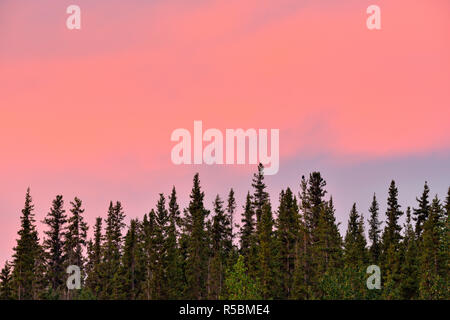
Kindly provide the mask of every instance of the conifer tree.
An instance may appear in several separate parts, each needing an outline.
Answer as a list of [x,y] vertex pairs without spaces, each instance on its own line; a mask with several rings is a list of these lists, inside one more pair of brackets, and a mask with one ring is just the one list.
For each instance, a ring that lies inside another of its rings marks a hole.
[[417,298],[418,292],[418,251],[417,244],[416,235],[411,222],[411,210],[409,206],[406,211],[406,218],[405,233],[403,241],[404,261],[402,265],[401,297],[403,299],[412,299]]
[[443,265],[445,261],[441,253],[440,247],[441,241],[441,228],[443,227],[441,223],[443,214],[442,206],[437,196],[432,201],[428,217],[424,224],[423,229],[421,248],[420,267],[420,279],[419,290],[420,298],[425,299],[445,299],[448,295],[448,291],[447,284],[445,280],[447,276],[448,266]]
[[0,277],[0,300],[9,300],[13,299],[13,295],[12,280],[11,266],[7,260],[4,266],[5,267],[1,270]]
[[263,208],[264,204],[269,201],[269,195],[266,190],[266,186],[264,182],[264,166],[259,162],[258,168],[258,172],[254,174],[252,182],[252,187],[254,188],[253,201],[253,208],[255,212],[256,218],[256,224],[259,223]]
[[332,196],[330,200],[324,204],[319,217],[319,221],[317,229],[317,235],[318,237],[312,252],[314,256],[315,264],[317,267],[317,279],[320,289],[316,291],[316,298],[322,298],[326,295],[323,289],[323,284],[330,281],[330,276],[332,276],[339,272],[342,268],[343,261],[342,240],[335,217],[335,211]]
[[79,198],[75,197],[74,201],[70,203],[72,207],[70,210],[71,215],[67,221],[68,225],[65,235],[66,240],[65,245],[65,253],[67,257],[67,262],[69,265],[73,264],[79,266],[82,270],[84,265],[84,260],[83,253],[88,241],[86,241],[88,228],[87,224],[84,220],[84,209],[82,209],[82,202]]
[[[82,205],[82,202],[79,198],[75,197],[74,201],[70,203],[72,207],[70,210],[71,214],[67,221],[68,223],[67,229],[65,233],[65,237],[64,254],[66,258],[65,266],[74,265],[78,266],[81,271],[81,278],[85,279],[85,272],[84,268],[86,263],[84,253],[86,251],[87,241],[87,234],[88,228],[87,224],[84,220]],[[66,295],[70,295],[70,291],[68,291]]]
[[428,186],[427,182],[425,182],[423,192],[420,198],[415,198],[418,203],[418,208],[413,210],[414,217],[414,221],[416,222],[415,230],[417,238],[420,239],[422,234],[423,226],[424,223],[427,219],[430,208],[429,198],[428,200],[430,190]]
[[306,192],[306,199],[304,200],[308,202],[308,204],[305,208],[305,221],[307,224],[307,226],[313,237],[313,241],[316,241],[317,236],[315,233],[319,222],[320,214],[324,204],[324,197],[326,193],[325,187],[327,182],[321,176],[320,172],[314,172],[310,174],[308,182],[308,188]]
[[180,214],[179,207],[177,203],[177,199],[175,187],[173,187],[171,194],[169,197],[169,206],[168,210],[169,218],[169,226],[167,232],[167,299],[178,299],[182,297],[182,293],[184,289],[184,281],[181,256],[177,241],[177,227],[180,223]]
[[21,223],[21,227],[18,233],[19,237],[17,240],[17,244],[14,248],[13,263],[13,274],[12,272],[14,293],[15,297],[19,300],[26,300],[38,298],[38,293],[36,289],[36,284],[39,280],[40,275],[37,271],[37,267],[42,257],[42,249],[39,243],[38,235],[35,224],[34,211],[33,213],[34,207],[30,193],[29,187],[26,192],[24,209],[22,210]]
[[280,196],[280,202],[278,210],[278,216],[276,222],[276,235],[279,247],[280,267],[277,274],[282,277],[282,298],[287,298],[291,297],[292,293],[293,280],[295,267],[296,248],[297,246],[299,226],[299,218],[297,201],[290,188],[287,188],[285,193],[282,189]]
[[222,292],[226,265],[226,259],[231,249],[231,243],[229,243],[228,232],[229,232],[230,222],[223,208],[223,202],[219,196],[217,195],[213,204],[214,208],[214,213],[211,232],[212,240],[212,257],[210,266],[209,287],[209,297],[213,299],[219,299]]
[[226,238],[225,243],[226,249],[227,263],[227,267],[232,267],[235,263],[238,256],[237,249],[234,243],[235,234],[233,229],[240,227],[235,222],[234,216],[236,211],[236,202],[233,189],[231,189],[228,195],[226,211],[227,217]]
[[155,291],[155,299],[163,299],[166,297],[167,289],[166,285],[167,281],[166,277],[167,261],[167,236],[170,225],[170,221],[169,214],[166,208],[164,195],[161,192],[156,208],[154,236],[154,243],[156,254],[154,264],[155,268],[154,281],[153,283]]
[[342,238],[339,232],[339,225],[336,221],[335,214],[335,210],[332,196],[330,200],[324,205],[320,215],[317,233],[318,233],[318,244],[316,250],[318,252],[319,264],[319,270],[326,272],[334,272],[338,268],[342,266],[342,260],[343,256],[342,247]]
[[386,213],[387,219],[385,228],[383,233],[382,270],[384,270],[383,275],[385,275],[383,295],[387,299],[399,299],[400,295],[399,288],[401,274],[402,254],[400,247],[400,242],[402,237],[400,232],[401,228],[398,222],[399,219],[403,213],[400,210],[400,206],[398,202],[398,190],[395,184],[395,181],[392,180],[389,188]]
[[242,225],[240,229],[240,254],[243,256],[244,262],[247,267],[248,271],[252,276],[256,276],[256,242],[255,213],[253,207],[253,202],[252,197],[248,191],[245,204],[243,207],[244,211],[242,221]]
[[64,292],[65,278],[66,278],[65,269],[65,263],[66,257],[64,253],[66,229],[66,216],[65,211],[63,208],[64,203],[62,195],[57,195],[53,202],[49,212],[43,222],[48,228],[48,230],[44,232],[47,237],[44,239],[43,246],[46,251],[48,269],[46,275],[49,280],[51,293],[50,294],[57,298]]
[[275,271],[277,266],[276,246],[273,227],[274,223],[270,202],[266,202],[263,206],[260,222],[257,226],[258,242],[257,252],[258,256],[258,264],[257,266],[259,283],[263,299],[275,298],[279,298],[279,285],[277,282]]
[[100,297],[103,299],[109,299],[113,297],[113,290],[117,287],[119,279],[119,268],[121,259],[122,241],[122,230],[125,225],[123,221],[125,217],[121,203],[118,200],[114,206],[111,201],[109,206],[107,219],[106,220],[106,228],[102,262],[101,267],[101,271],[102,283]]
[[145,213],[142,224],[141,237],[141,242],[144,258],[144,276],[145,280],[143,286],[142,298],[147,300],[155,299],[154,281],[155,273],[155,264],[157,252],[156,253],[155,238],[156,220],[153,208],[148,215]]
[[294,275],[293,293],[292,296],[297,299],[307,299],[310,291],[309,283],[310,285],[309,269],[312,264],[311,257],[310,234],[307,225],[305,217],[309,211],[310,207],[307,194],[308,182],[304,175],[302,176],[300,184],[299,201],[299,223],[298,240],[296,246],[295,268]]
[[369,240],[371,241],[370,250],[369,248],[370,258],[371,262],[378,265],[381,252],[381,242],[380,235],[381,231],[380,226],[382,224],[379,220],[379,207],[377,199],[374,193],[371,205],[369,209],[370,215],[370,220],[368,220],[369,224]]
[[322,177],[320,172],[314,172],[310,174],[308,181],[302,176],[302,189],[304,183],[307,183],[306,189],[302,190],[301,198],[304,221],[307,234],[305,246],[305,254],[306,258],[305,263],[305,284],[308,289],[308,298],[320,297],[320,293],[317,285],[320,281],[320,275],[318,272],[318,267],[321,262],[321,257],[316,252],[321,251],[319,239],[319,223],[321,215],[325,212],[326,202],[324,198],[327,191],[325,190],[326,182]]
[[95,297],[99,296],[101,291],[102,279],[101,270],[103,237],[102,232],[102,218],[97,216],[96,221],[94,228],[94,239],[89,240],[88,245],[88,259],[86,267],[87,278],[86,282],[86,286]]
[[364,263],[365,249],[366,242],[365,239],[362,226],[362,218],[359,214],[356,208],[356,204],[354,203],[350,212],[347,228],[347,230],[344,241],[345,257],[345,261],[348,266],[358,266]]
[[[399,223],[402,215],[398,199],[398,190],[393,180],[390,185],[386,212],[387,220],[380,240],[379,204],[374,193],[370,208],[369,231],[370,247],[366,248],[363,214],[358,213],[355,203],[350,212],[344,241],[340,235],[332,197],[325,201],[326,183],[319,172],[310,173],[308,180],[302,175],[298,202],[290,188],[281,191],[275,220],[264,180],[263,167],[260,163],[252,182],[253,196],[248,192],[243,209],[241,225],[235,225],[236,201],[233,189],[229,192],[226,203],[217,195],[213,204],[214,213],[210,220],[204,204],[204,193],[201,188],[198,173],[194,176],[189,205],[181,218],[175,186],[169,196],[167,209],[164,195],[160,194],[156,208],[145,214],[143,220],[131,219],[125,237],[121,237],[125,216],[120,202],[110,203],[104,235],[102,231],[102,218],[97,217],[92,240],[86,241],[87,225],[84,221],[82,202],[77,198],[72,202],[68,219],[65,215],[63,197],[58,194],[43,222],[47,227],[43,246],[40,245],[34,217],[34,208],[28,188],[12,262],[6,262],[0,273],[0,299],[224,299],[448,299],[450,224],[450,187],[443,205],[437,196],[432,201],[428,201],[429,189],[426,182],[414,213],[408,206],[403,232]],[[65,268],[73,263],[82,269],[82,291],[68,291],[65,285],[66,275]],[[381,266],[383,291],[366,290],[366,268],[370,263]],[[239,227],[239,251],[234,242],[233,226]]]
[[122,262],[119,268],[119,281],[114,289],[113,297],[116,299],[121,299],[134,300],[140,295],[140,284],[142,283],[143,275],[142,265],[140,263],[142,255],[138,237],[139,222],[135,219],[131,219],[129,228],[125,237],[122,259]]
[[450,188],[449,186],[446,199],[445,204],[446,202],[445,207],[447,216],[449,216],[450,214]]
[[363,274],[367,260],[366,241],[364,233],[364,220],[362,215],[360,216],[356,208],[356,204],[354,203],[350,212],[347,230],[344,242],[345,271],[348,272],[350,285],[352,292],[351,297],[360,299],[364,297],[365,291],[365,286]]
[[209,245],[207,237],[206,220],[210,212],[205,209],[203,201],[204,199],[204,193],[201,189],[200,184],[199,175],[195,174],[193,181],[193,187],[190,196],[190,202],[188,207],[185,211],[184,225],[185,227],[185,236],[187,240],[186,278],[187,283],[186,294],[189,299],[201,299],[206,297],[207,270],[208,260],[208,251]]

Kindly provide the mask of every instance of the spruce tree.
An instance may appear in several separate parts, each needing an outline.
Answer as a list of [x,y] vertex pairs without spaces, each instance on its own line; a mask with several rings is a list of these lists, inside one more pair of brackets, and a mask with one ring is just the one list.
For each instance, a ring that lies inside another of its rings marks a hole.
[[4,267],[1,271],[0,276],[0,300],[9,300],[13,299],[13,295],[12,280],[11,266],[8,261],[6,261]]
[[[71,215],[67,221],[68,223],[67,229],[65,233],[65,239],[64,254],[66,258],[65,266],[74,265],[78,266],[81,271],[81,279],[85,278],[85,262],[84,252],[86,251],[87,241],[87,234],[88,228],[87,224],[84,220],[82,205],[82,202],[79,198],[75,197],[74,201],[70,203],[72,207],[70,210]],[[70,298],[70,291],[68,291],[68,298]]]
[[226,211],[227,217],[226,238],[225,243],[226,249],[227,263],[227,267],[232,267],[235,263],[238,257],[237,248],[234,243],[235,235],[234,228],[239,228],[239,225],[235,223],[234,217],[236,210],[236,202],[233,189],[231,189],[228,195]]
[[418,239],[420,239],[422,232],[424,223],[427,219],[430,208],[429,198],[428,200],[430,190],[428,186],[427,182],[425,182],[423,192],[420,198],[415,198],[418,203],[418,208],[413,210],[414,218],[413,218],[416,223],[415,228],[416,235]]
[[418,274],[418,249],[417,245],[416,234],[413,228],[411,221],[411,210],[409,206],[406,211],[406,217],[405,232],[402,249],[404,252],[404,263],[402,263],[402,270],[401,293],[401,298],[409,300],[417,298],[418,294],[418,285],[419,281]]
[[142,294],[142,298],[148,300],[155,299],[154,280],[155,282],[155,265],[156,257],[157,253],[155,243],[155,236],[156,222],[155,213],[153,209],[152,209],[149,214],[145,214],[143,220],[142,225],[141,236],[140,234],[142,248],[144,257],[144,280]]
[[310,208],[307,192],[308,186],[308,180],[302,175],[300,184],[299,201],[299,223],[298,240],[296,246],[295,268],[294,275],[294,282],[292,292],[293,298],[300,299],[307,299],[310,293],[310,283],[309,270],[312,263],[311,255],[310,236],[309,230],[307,226],[305,217]]
[[316,253],[321,250],[319,239],[320,232],[319,228],[319,224],[322,214],[325,213],[326,203],[325,199],[326,189],[325,191],[326,182],[322,177],[320,172],[312,172],[307,181],[302,177],[302,183],[307,182],[307,187],[304,194],[301,199],[304,219],[307,234],[305,247],[306,251],[305,253],[306,257],[305,265],[306,285],[308,289],[308,297],[311,298],[320,297],[321,294],[317,284],[320,282],[320,274],[318,268],[321,262],[321,257]]
[[242,225],[239,232],[240,236],[240,253],[243,257],[245,265],[247,266],[248,272],[252,275],[256,275],[256,244],[255,213],[253,207],[253,202],[252,197],[248,191],[245,204],[243,207],[244,211],[242,221]]
[[447,276],[448,266],[443,264],[446,262],[442,254],[441,247],[442,221],[443,211],[442,206],[436,195],[431,204],[429,214],[424,224],[423,229],[421,248],[420,267],[420,279],[419,290],[420,298],[425,299],[444,299],[448,298],[448,292],[447,283],[445,280]]
[[335,211],[332,196],[330,199],[323,207],[319,217],[319,221],[317,229],[317,241],[312,251],[314,256],[317,274],[317,279],[320,289],[316,291],[316,298],[323,298],[325,293],[323,289],[323,283],[329,281],[330,276],[336,274],[342,267],[343,261],[342,240],[335,217]]
[[386,299],[399,299],[400,296],[399,287],[401,275],[402,253],[400,249],[400,242],[402,238],[400,231],[401,231],[401,227],[398,222],[399,219],[403,213],[400,210],[400,206],[398,202],[398,190],[395,184],[395,181],[392,180],[389,188],[386,213],[387,219],[385,228],[383,233],[382,256],[382,267],[384,279],[384,287],[383,294]]
[[282,298],[287,298],[291,297],[292,293],[293,280],[295,267],[296,248],[298,239],[299,223],[298,207],[296,199],[291,190],[287,187],[286,192],[281,191],[280,196],[280,202],[278,210],[278,216],[276,222],[276,235],[279,248],[280,268],[277,274],[282,277]]
[[342,247],[343,243],[342,238],[339,232],[339,223],[336,222],[335,214],[335,210],[332,196],[324,207],[319,220],[318,234],[319,234],[318,240],[323,252],[321,254],[325,271],[329,272],[333,271],[342,266],[342,260],[343,256]]
[[362,215],[360,216],[356,208],[356,204],[353,204],[349,217],[347,230],[344,241],[345,272],[348,272],[350,284],[352,291],[351,298],[363,299],[365,292],[364,274],[367,261],[366,241],[364,233],[364,220]]
[[206,224],[206,220],[210,212],[205,209],[203,201],[204,199],[204,192],[201,190],[198,172],[194,177],[193,182],[193,187],[190,196],[190,202],[188,207],[185,211],[184,225],[185,229],[185,237],[187,241],[186,278],[187,283],[186,290],[186,297],[190,299],[202,299],[206,297],[207,268],[208,264],[208,251],[209,245],[207,237]]
[[64,292],[65,280],[66,276],[65,269],[65,265],[66,257],[64,252],[66,228],[66,216],[64,208],[63,210],[64,203],[62,195],[57,195],[53,202],[49,212],[43,222],[48,228],[48,230],[44,232],[47,237],[44,239],[43,246],[46,251],[48,269],[47,270],[47,275],[50,285],[50,294],[57,298]]
[[155,299],[164,299],[167,294],[167,288],[165,284],[167,283],[167,276],[166,272],[167,266],[167,236],[170,225],[170,219],[169,214],[166,208],[164,195],[161,192],[156,208],[154,236],[154,244],[156,253],[154,262],[155,270],[154,281],[153,283],[155,291]]
[[266,190],[266,186],[264,182],[264,166],[259,162],[258,168],[258,172],[254,174],[252,182],[252,187],[254,188],[253,201],[253,208],[255,212],[256,216],[256,223],[259,223],[263,208],[264,204],[269,201],[269,195]]
[[279,298],[279,288],[276,277],[275,270],[276,272],[277,263],[276,246],[273,227],[274,223],[270,202],[266,202],[263,206],[260,222],[257,226],[258,241],[257,254],[258,260],[257,271],[261,293],[263,299],[275,298]]
[[97,216],[96,221],[94,228],[94,239],[89,240],[87,245],[88,249],[88,258],[86,268],[87,279],[86,282],[86,286],[95,297],[97,297],[100,295],[102,282],[101,266],[102,258],[102,246],[104,238],[102,234],[102,218]]
[[131,219],[129,228],[125,237],[122,259],[119,271],[119,281],[114,289],[113,297],[116,299],[134,300],[140,295],[140,285],[142,282],[144,273],[142,269],[143,265],[140,263],[142,254],[138,236],[139,223],[136,219]]
[[360,266],[366,264],[366,241],[364,233],[363,218],[364,217],[360,216],[356,208],[356,204],[354,203],[350,212],[348,223],[347,230],[344,241],[344,253],[345,261],[348,266]]
[[181,298],[184,287],[184,281],[181,256],[177,240],[177,225],[180,224],[180,214],[179,207],[177,203],[177,199],[175,187],[173,187],[171,194],[169,197],[169,204],[168,211],[170,223],[167,232],[167,298],[172,300]]
[[320,172],[314,172],[310,174],[308,182],[308,188],[306,192],[307,198],[304,200],[308,202],[308,206],[306,206],[305,219],[307,226],[313,237],[314,242],[318,236],[315,234],[319,221],[320,214],[324,204],[324,197],[326,193],[325,187],[327,182],[321,176]]
[[371,262],[378,265],[381,252],[381,242],[380,235],[381,231],[380,227],[382,223],[379,220],[379,207],[377,199],[375,193],[374,193],[371,205],[369,209],[370,215],[370,220],[368,220],[369,226],[369,239],[371,243],[369,251],[370,257]]
[[119,269],[122,251],[122,230],[125,225],[123,221],[125,217],[121,203],[118,200],[114,206],[111,201],[109,206],[107,219],[106,220],[106,228],[102,262],[100,269],[101,269],[102,284],[101,289],[100,298],[105,299],[111,299],[113,296],[113,291],[115,287],[117,287],[119,279]]
[[38,295],[36,284],[43,275],[40,271],[39,274],[37,268],[42,257],[42,249],[39,243],[38,235],[35,224],[34,211],[33,213],[34,207],[30,193],[29,187],[26,192],[24,209],[22,209],[21,222],[21,227],[18,233],[19,237],[16,246],[14,247],[13,264],[13,285],[15,297],[19,300],[37,299]]
[[75,197],[74,201],[70,203],[72,207],[70,210],[71,215],[67,221],[68,225],[65,235],[66,240],[65,245],[65,253],[67,257],[67,264],[72,265],[70,264],[76,265],[83,269],[84,264],[84,260],[83,253],[87,244],[87,240],[86,242],[88,228],[87,224],[84,220],[84,209],[82,209],[82,202],[79,198]]
[[445,204],[445,208],[447,216],[449,216],[450,214],[450,188],[449,186],[446,199]]
[[217,195],[213,204],[214,208],[214,213],[211,233],[212,239],[212,256],[210,265],[209,286],[209,292],[208,296],[213,299],[219,299],[222,292],[225,273],[227,255],[231,249],[231,243],[228,243],[228,230],[230,221],[226,215],[223,206],[223,202],[219,196]]

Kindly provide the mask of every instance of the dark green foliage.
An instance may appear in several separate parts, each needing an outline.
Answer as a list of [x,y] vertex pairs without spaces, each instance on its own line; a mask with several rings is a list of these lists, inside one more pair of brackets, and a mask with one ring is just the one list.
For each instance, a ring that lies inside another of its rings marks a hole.
[[373,198],[371,205],[369,209],[370,216],[370,220],[368,220],[369,224],[369,239],[371,243],[369,251],[370,255],[370,261],[375,264],[378,264],[379,262],[381,251],[381,239],[380,235],[381,231],[380,227],[382,223],[380,222],[379,217],[379,206],[375,195],[374,193]]
[[207,270],[208,262],[209,250],[206,227],[206,220],[210,212],[205,209],[203,202],[204,194],[201,190],[199,176],[200,175],[196,174],[193,181],[193,187],[190,196],[190,202],[188,207],[185,211],[185,219],[183,224],[185,229],[184,237],[187,239],[187,253],[185,270],[186,276],[186,297],[192,299],[202,299],[207,297],[206,287],[208,268]]
[[443,254],[448,252],[448,248],[443,249],[442,243],[445,239],[442,237],[445,226],[443,223],[444,210],[437,196],[432,201],[428,217],[424,224],[421,247],[420,264],[420,281],[419,288],[420,298],[425,299],[448,299],[448,291],[447,284],[448,270],[447,257]]
[[[81,278],[84,279],[86,274],[85,271],[85,263],[84,252],[86,251],[87,243],[87,234],[88,228],[87,224],[84,220],[82,205],[82,202],[79,198],[75,197],[74,201],[70,203],[72,207],[70,210],[71,214],[67,221],[68,225],[65,234],[64,253],[65,259],[65,267],[71,265],[75,265],[79,267],[81,271]],[[66,290],[67,299],[74,295]]]
[[404,256],[404,261],[402,264],[402,266],[401,299],[413,299],[417,297],[419,284],[419,277],[418,272],[419,268],[418,253],[418,242],[413,227],[411,223],[411,210],[408,206],[406,213],[407,218],[405,228],[405,235],[403,240],[403,244],[402,248]]
[[125,237],[122,261],[116,278],[117,282],[113,292],[113,299],[135,299],[140,296],[141,286],[145,274],[141,263],[142,259],[142,248],[139,244],[138,232],[139,224],[137,220],[131,220],[129,229]]
[[9,300],[13,299],[12,277],[11,266],[7,260],[0,274],[0,300]]
[[88,259],[86,267],[87,280],[86,281],[86,286],[94,296],[99,296],[101,289],[102,282],[101,284],[102,277],[101,279],[102,244],[103,240],[102,229],[102,218],[96,217],[96,223],[94,229],[94,239],[88,241]]
[[345,276],[347,277],[346,281],[349,285],[351,289],[351,294],[345,296],[355,299],[362,299],[366,290],[364,279],[364,272],[367,267],[368,258],[366,246],[366,241],[364,233],[364,221],[363,216],[359,214],[356,208],[356,204],[354,203],[350,212],[346,235],[345,234],[344,244]]
[[44,240],[43,246],[46,251],[47,262],[46,265],[48,266],[46,275],[49,281],[52,294],[58,297],[64,289],[63,285],[65,285],[65,261],[67,257],[64,253],[65,230],[66,216],[65,211],[63,208],[64,203],[62,195],[57,195],[49,212],[43,222],[49,229],[43,233],[47,236]]
[[319,273],[334,272],[338,270],[343,264],[342,240],[335,217],[335,211],[332,196],[329,201],[323,205],[319,218],[319,221],[316,232],[318,236],[314,249],[316,259],[316,263]]
[[278,210],[278,216],[276,222],[276,235],[278,243],[278,252],[280,267],[277,273],[281,278],[282,286],[282,298],[287,298],[292,297],[292,289],[294,276],[296,251],[299,234],[299,217],[297,201],[289,187],[286,192],[282,191],[280,195],[280,204]]
[[154,290],[154,299],[164,299],[167,295],[167,288],[165,284],[167,281],[166,266],[167,260],[167,243],[168,231],[170,227],[170,219],[169,214],[166,208],[164,195],[160,193],[160,197],[157,203],[155,218],[155,223],[153,239],[153,244],[155,252],[153,284]]
[[117,287],[119,279],[119,271],[121,258],[122,242],[122,230],[125,225],[123,221],[125,217],[121,203],[117,201],[115,205],[111,202],[110,202],[107,219],[106,220],[106,228],[105,239],[102,251],[102,260],[100,266],[101,286],[100,299],[110,299],[114,297],[114,288]]
[[212,255],[210,261],[209,273],[208,296],[213,299],[217,299],[221,296],[224,285],[225,267],[226,269],[228,255],[231,251],[231,238],[229,238],[230,221],[229,216],[226,215],[223,208],[223,202],[219,196],[217,195],[213,204],[214,212],[211,234],[212,248]]
[[249,192],[247,195],[245,205],[243,208],[244,210],[242,222],[242,225],[240,229],[240,253],[243,257],[246,265],[253,270],[255,269],[254,263],[255,239],[255,222],[252,198]]
[[30,193],[29,187],[26,194],[24,208],[20,217],[21,223],[21,227],[18,233],[19,237],[16,247],[14,247],[13,264],[13,277],[14,297],[20,300],[35,299],[39,297],[40,282],[43,275],[43,273],[38,273],[38,267],[43,265],[40,263],[43,258],[42,248],[40,247],[38,235],[35,224],[34,213],[34,207]]
[[429,198],[428,200],[430,190],[428,186],[427,182],[425,182],[423,192],[420,198],[416,198],[416,199],[418,203],[418,208],[413,210],[414,218],[413,218],[416,223],[415,228],[416,235],[419,240],[422,234],[423,226],[423,225],[427,219],[429,213],[430,207]]
[[386,216],[387,216],[387,220],[383,235],[383,248],[381,261],[384,278],[384,287],[383,294],[386,299],[399,299],[401,296],[399,290],[399,286],[401,274],[402,254],[400,244],[402,237],[400,233],[401,227],[398,222],[399,219],[403,213],[400,210],[400,206],[398,202],[398,191],[394,181],[392,181],[389,188]]
[[252,187],[254,188],[253,201],[253,208],[255,212],[256,218],[256,223],[258,224],[260,220],[262,213],[264,204],[269,201],[269,195],[266,190],[266,186],[264,182],[264,168],[261,162],[258,166],[258,172],[254,174],[252,182]]
[[[302,177],[297,199],[290,187],[281,191],[275,217],[264,180],[264,167],[260,164],[252,179],[253,195],[247,192],[240,227],[235,222],[237,202],[232,188],[228,194],[226,203],[217,195],[213,203],[213,215],[209,218],[198,174],[194,176],[189,204],[182,217],[174,186],[166,204],[166,197],[160,193],[156,207],[140,219],[130,219],[124,238],[125,216],[120,202],[110,203],[104,229],[102,217],[97,218],[91,239],[87,241],[88,226],[84,221],[84,210],[80,199],[74,198],[67,221],[62,196],[57,196],[44,222],[47,227],[43,246],[40,245],[35,223],[32,200],[28,189],[12,263],[6,262],[0,274],[0,299],[217,299],[448,299],[450,187],[443,203],[437,196],[429,204],[428,197],[429,189],[426,183],[417,209],[407,208],[404,227],[400,227],[401,213],[395,181],[390,184],[384,229],[381,237],[378,201],[374,194],[369,210],[369,247],[366,242],[363,216],[353,204],[349,215],[345,239],[341,236],[332,197],[326,199],[325,181],[319,172],[312,172],[307,179]],[[82,289],[70,291],[65,284],[67,277],[65,270],[70,265],[78,265],[82,272]],[[366,281],[370,275],[366,273],[369,265],[378,265],[381,271],[381,289],[368,290]],[[239,239],[235,239],[233,227],[239,227]],[[416,223],[414,228],[412,214]]]
[[85,262],[84,260],[83,253],[86,247],[87,243],[87,235],[88,227],[83,217],[84,209],[82,209],[82,201],[76,197],[73,202],[70,202],[72,208],[70,209],[71,215],[67,221],[68,225],[67,230],[65,234],[65,245],[64,249],[67,260],[66,261],[68,265],[78,265],[82,270]]
[[154,299],[156,295],[155,290],[154,281],[155,283],[156,258],[157,252],[156,253],[155,239],[156,221],[154,209],[152,209],[149,214],[145,214],[143,219],[142,226],[141,235],[140,235],[143,254],[145,280],[142,285],[143,287],[142,298],[147,300]]
[[346,235],[344,241],[344,252],[345,262],[347,266],[351,266],[353,267],[365,265],[367,262],[366,239],[365,240],[363,221],[363,216],[358,214],[356,207],[354,203],[350,212]]
[[306,197],[305,201],[307,204],[305,207],[305,212],[304,214],[306,226],[312,235],[312,241],[317,241],[317,235],[313,233],[317,229],[319,222],[320,214],[323,208],[324,201],[324,197],[326,193],[325,187],[327,182],[321,176],[320,172],[314,172],[310,174],[308,182],[308,188],[306,192]]
[[167,298],[172,300],[182,298],[182,294],[184,287],[184,278],[182,266],[182,259],[177,241],[177,226],[181,223],[179,207],[177,203],[176,191],[174,187],[169,198],[169,207],[168,211],[169,217],[169,224],[167,230],[167,261],[166,265],[167,285]]
[[278,298],[277,294],[278,284],[276,280],[277,274],[275,273],[277,264],[276,257],[276,245],[273,227],[274,223],[270,203],[266,202],[263,207],[257,232],[258,236],[258,241],[257,254],[258,260],[257,273],[263,299],[268,299],[272,297]]
[[226,248],[226,262],[227,268],[232,267],[236,263],[238,256],[238,248],[235,243],[235,233],[234,228],[239,228],[239,225],[235,221],[236,207],[237,207],[233,189],[231,189],[228,195],[226,211],[227,219],[228,220],[226,228],[225,244]]

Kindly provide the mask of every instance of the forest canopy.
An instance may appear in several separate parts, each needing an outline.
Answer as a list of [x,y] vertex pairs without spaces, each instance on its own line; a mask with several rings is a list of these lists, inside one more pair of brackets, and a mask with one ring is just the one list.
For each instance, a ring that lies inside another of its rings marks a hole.
[[[260,164],[252,180],[252,190],[248,192],[243,207],[237,207],[234,190],[230,189],[225,199],[217,195],[210,210],[204,203],[204,194],[198,173],[194,176],[189,205],[182,210],[178,204],[176,188],[167,196],[161,193],[155,207],[138,219],[132,219],[126,226],[124,210],[120,201],[110,202],[106,216],[96,218],[92,238],[88,238],[88,226],[85,219],[82,199],[74,198],[67,206],[62,195],[56,196],[43,222],[47,229],[42,236],[38,234],[31,191],[27,190],[23,209],[20,215],[20,227],[12,259],[6,262],[0,273],[0,298],[5,300],[54,299],[272,299],[449,299],[448,281],[450,186],[445,199],[430,196],[430,189],[427,182],[413,207],[401,208],[398,198],[399,194],[395,181],[390,182],[384,224],[380,218],[379,199],[374,194],[368,210],[370,219],[365,221],[360,207],[354,204],[349,212],[346,232],[341,236],[336,219],[332,196],[327,195],[326,182],[319,171],[301,178],[298,193],[289,188],[279,191],[279,206],[273,209],[264,179],[264,167]],[[381,289],[370,290],[366,284],[368,266],[379,266],[381,273]],[[66,268],[77,265],[81,273],[81,289],[68,290]],[[406,222],[400,226],[400,217]]]

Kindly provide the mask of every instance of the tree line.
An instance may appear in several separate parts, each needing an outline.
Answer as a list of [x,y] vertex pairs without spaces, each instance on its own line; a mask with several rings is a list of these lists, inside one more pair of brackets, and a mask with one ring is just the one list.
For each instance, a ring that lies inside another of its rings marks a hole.
[[[394,180],[390,184],[387,202],[386,219],[383,228],[377,198],[374,193],[369,209],[370,217],[366,222],[355,203],[350,210],[345,236],[340,235],[332,197],[327,197],[326,182],[318,171],[300,180],[300,190],[297,195],[289,188],[280,191],[278,208],[273,211],[264,179],[264,167],[260,164],[252,180],[252,193],[248,192],[242,210],[238,209],[232,188],[225,201],[217,194],[211,211],[206,208],[198,173],[194,176],[189,205],[180,213],[175,186],[168,197],[160,193],[156,207],[139,219],[132,219],[127,227],[124,222],[125,216],[121,202],[110,202],[106,219],[96,218],[92,238],[88,239],[82,200],[76,198],[69,203],[69,213],[65,211],[63,196],[57,195],[43,223],[46,227],[42,242],[37,231],[32,197],[28,188],[25,198],[25,204],[20,217],[21,225],[11,261],[5,263],[0,275],[0,299],[296,299],[449,299],[448,281],[450,186],[445,200],[429,197],[430,189],[426,182],[415,207],[402,211],[398,201],[398,190]],[[80,266],[82,289],[69,291],[66,284],[67,277],[66,268],[70,265]],[[366,285],[368,265],[379,265],[381,272],[382,286],[380,290],[369,290]],[[405,213],[407,222],[401,227],[399,220]],[[234,219],[240,212],[242,217],[239,226]],[[368,223],[368,240],[364,233]]]

